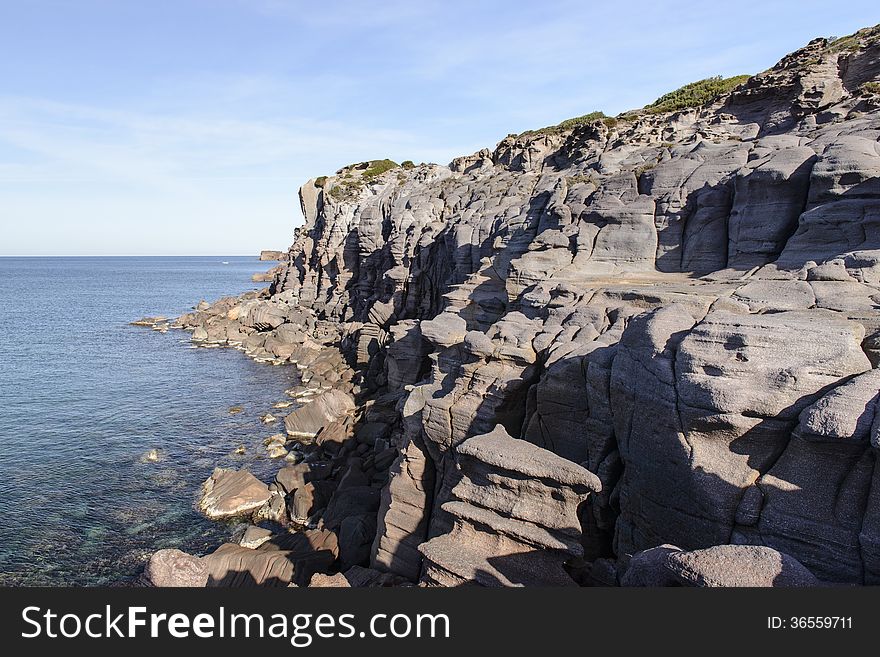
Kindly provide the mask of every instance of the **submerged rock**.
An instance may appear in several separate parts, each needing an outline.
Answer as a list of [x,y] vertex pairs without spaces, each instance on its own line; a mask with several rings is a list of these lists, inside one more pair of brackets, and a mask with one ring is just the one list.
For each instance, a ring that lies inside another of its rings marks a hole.
[[152,463],[156,463],[160,461],[162,457],[162,455],[159,449],[154,448],[147,451],[141,458],[141,462]]
[[160,324],[164,324],[169,320],[163,316],[154,316],[152,317],[144,317],[134,321],[130,322],[130,325],[135,326],[151,327],[155,327]]

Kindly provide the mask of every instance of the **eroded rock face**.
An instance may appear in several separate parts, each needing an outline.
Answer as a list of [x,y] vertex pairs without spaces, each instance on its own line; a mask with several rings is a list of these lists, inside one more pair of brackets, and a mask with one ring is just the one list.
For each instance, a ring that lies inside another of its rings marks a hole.
[[525,441],[512,438],[500,425],[490,433],[471,437],[455,448],[457,470],[452,476],[457,482],[451,489],[450,500],[441,509],[451,517],[452,529],[422,544],[419,549],[426,558],[423,581],[432,585],[458,585],[472,582],[487,586],[554,585],[576,585],[563,568],[566,561],[583,555],[579,509],[590,493],[600,491],[601,484],[596,476],[581,466]]
[[427,164],[364,178],[365,162],[300,190],[305,220],[268,290],[219,301],[177,319],[201,345],[234,345],[262,362],[294,363],[304,373],[296,407],[284,421],[290,436],[312,439],[329,466],[327,480],[305,476],[307,467],[278,476],[293,520],[315,524],[328,518],[345,543],[346,565],[365,566],[364,547],[375,516],[370,568],[430,584],[573,583],[562,563],[624,564],[650,558],[670,564],[642,581],[730,585],[811,581],[804,568],[825,582],[876,583],[880,578],[880,486],[875,486],[878,437],[876,368],[880,358],[880,100],[860,86],[880,76],[879,29],[857,33],[849,50],[818,39],[707,106],[663,114],[636,113],[567,130],[522,134],[447,165]]
[[[612,400],[616,400],[615,429],[625,467],[617,529],[617,550],[627,554],[656,544],[659,539],[690,549],[729,542],[743,497],[761,474],[773,466],[790,441],[800,412],[820,396],[821,391],[871,367],[861,348],[862,327],[831,314],[791,311],[757,315],[713,311],[689,329],[692,318],[670,306],[635,319],[623,336],[612,372]],[[658,485],[675,480],[675,486]]]

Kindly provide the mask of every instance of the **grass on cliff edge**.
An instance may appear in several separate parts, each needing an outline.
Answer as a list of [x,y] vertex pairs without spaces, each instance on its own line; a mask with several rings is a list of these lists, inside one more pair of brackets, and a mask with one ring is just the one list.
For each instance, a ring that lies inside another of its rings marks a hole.
[[[352,199],[363,187],[366,182],[371,182],[386,172],[402,166],[389,159],[369,161],[347,166],[337,172],[339,176],[334,185],[329,191],[329,195],[338,200]],[[323,176],[319,186],[316,179],[316,186],[323,187],[326,183],[327,177]],[[361,172],[360,176],[356,175],[357,170]]]
[[584,115],[568,119],[563,121],[558,124],[538,129],[528,130],[515,136],[522,137],[541,134],[545,135],[558,134],[572,130],[577,127],[591,123],[597,120],[604,120],[611,119],[601,111],[595,111]]
[[681,110],[705,105],[728,93],[751,77],[750,75],[740,75],[727,78],[723,78],[719,75],[687,84],[671,92],[665,94],[649,105],[645,106],[644,111],[650,114],[656,114]]
[[[752,76],[749,75],[740,75],[727,78],[716,76],[691,83],[664,95],[652,103],[644,107],[642,111],[651,114],[656,114],[696,107],[709,103],[732,90]],[[545,135],[560,134],[601,119],[608,127],[613,127],[620,120],[631,118],[640,112],[627,112],[615,117],[608,117],[601,111],[595,111],[584,115],[565,120],[555,125],[533,130],[527,130],[515,136],[519,138],[536,135]]]
[[367,180],[371,180],[392,169],[400,167],[400,165],[389,159],[383,159],[370,161],[369,166],[363,173],[363,178]]

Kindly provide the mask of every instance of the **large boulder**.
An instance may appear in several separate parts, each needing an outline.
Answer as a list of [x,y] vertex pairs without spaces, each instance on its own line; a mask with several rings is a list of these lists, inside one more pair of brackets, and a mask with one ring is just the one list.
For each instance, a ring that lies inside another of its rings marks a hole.
[[271,494],[267,486],[250,473],[244,470],[237,471],[217,468],[203,484],[199,507],[210,519],[222,519],[243,516],[254,512],[270,499]]
[[673,546],[665,545],[634,555],[621,579],[622,586],[679,586],[702,587],[812,587],[820,584],[816,577],[796,559],[766,546],[746,545],[720,545],[696,551],[683,551]]
[[305,530],[300,532],[276,536],[253,549],[230,543],[225,544],[203,559],[208,571],[208,586],[221,587],[274,586],[288,586],[291,582],[305,586],[315,572],[328,572],[338,555],[337,537],[331,532],[320,530]]
[[355,405],[352,396],[338,390],[333,389],[315,396],[313,400],[289,414],[285,419],[285,427],[289,436],[297,438],[313,438],[323,429],[335,420],[340,419],[354,409]]
[[798,219],[805,205],[810,183],[810,174],[817,155],[814,150],[806,146],[793,145],[778,149],[763,145],[765,155],[751,160],[736,173],[733,204],[729,216],[728,266],[746,270],[757,265],[763,265],[776,259],[782,251],[788,238],[797,229]]
[[320,481],[326,479],[330,473],[330,466],[321,464],[305,462],[287,466],[280,469],[276,475],[275,481],[287,495],[291,493],[311,482]]
[[150,585],[157,587],[203,587],[207,584],[209,576],[208,568],[201,558],[188,554],[177,549],[162,549],[152,554],[145,567],[144,578]]

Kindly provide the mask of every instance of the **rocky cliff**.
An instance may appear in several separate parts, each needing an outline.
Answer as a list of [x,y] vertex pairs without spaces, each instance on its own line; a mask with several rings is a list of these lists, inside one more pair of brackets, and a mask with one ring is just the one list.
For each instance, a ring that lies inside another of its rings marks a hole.
[[[837,41],[819,39],[707,104],[670,111],[643,110],[507,137],[494,148],[456,159],[448,166],[367,162],[306,183],[299,192],[305,219],[268,292],[243,299],[228,299],[180,319],[201,342],[240,345],[259,359],[300,363],[310,402],[287,418],[289,436],[315,438],[307,462],[329,461],[329,477],[310,483],[313,509],[300,499],[300,520],[356,535],[353,563],[424,584],[731,583],[880,583],[880,415],[875,419],[880,375],[880,28],[871,28]],[[372,502],[348,492],[356,488],[381,491]]]

